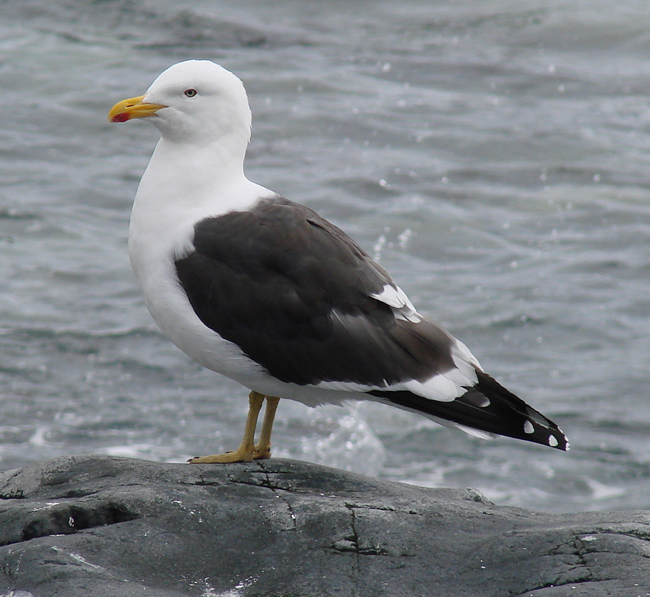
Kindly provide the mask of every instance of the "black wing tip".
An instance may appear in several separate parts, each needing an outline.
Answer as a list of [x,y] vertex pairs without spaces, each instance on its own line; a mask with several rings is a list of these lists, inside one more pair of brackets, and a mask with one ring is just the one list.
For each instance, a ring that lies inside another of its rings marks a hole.
[[537,444],[566,452],[570,447],[568,439],[561,429],[553,422],[510,392],[489,376],[481,374],[477,385],[467,389],[466,393],[451,402],[441,402],[425,398],[408,391],[375,390],[368,393],[386,399],[395,406],[420,413],[430,417],[444,425],[447,421],[465,431],[471,429],[496,436],[504,436]]
[[[519,421],[506,421],[502,420],[495,425],[490,426],[490,432],[496,437],[501,436],[533,443],[561,451],[566,452],[570,450],[570,444],[568,438],[560,428],[554,423],[544,417],[545,422],[541,423],[538,416],[536,419],[530,419],[520,414]],[[474,428],[481,430],[482,425],[473,425]]]
[[560,428],[552,430],[547,430],[548,434],[548,445],[552,448],[562,451],[567,452],[570,450],[570,443],[567,437]]
[[562,430],[552,421],[531,407],[527,405],[524,412],[519,412],[523,418],[523,434],[519,433],[513,433],[512,436],[517,438],[547,446],[562,451],[569,451],[570,447],[569,440]]
[[[527,404],[517,396],[505,388],[493,378],[482,371],[477,370],[478,384],[473,388],[486,398],[495,400],[502,405],[507,405],[511,410],[510,416],[501,422],[506,426],[501,430],[497,430],[498,434],[535,443],[562,451],[569,451],[570,447],[569,441],[565,434],[555,423]],[[523,418],[523,429],[517,427]],[[489,410],[492,405],[488,404],[485,410]],[[464,396],[470,396],[469,392]]]

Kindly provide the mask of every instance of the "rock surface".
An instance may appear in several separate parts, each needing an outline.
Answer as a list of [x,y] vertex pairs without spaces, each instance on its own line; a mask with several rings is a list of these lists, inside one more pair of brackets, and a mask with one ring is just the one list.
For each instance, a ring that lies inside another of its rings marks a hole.
[[555,597],[641,596],[650,595],[650,512],[587,513],[555,515],[493,505],[473,490],[428,489],[379,480],[303,462],[279,460],[227,465],[176,465],[98,456],[61,458],[0,474],[0,597],[83,596],[87,597],[202,596],[326,597],[422,596],[451,597]]

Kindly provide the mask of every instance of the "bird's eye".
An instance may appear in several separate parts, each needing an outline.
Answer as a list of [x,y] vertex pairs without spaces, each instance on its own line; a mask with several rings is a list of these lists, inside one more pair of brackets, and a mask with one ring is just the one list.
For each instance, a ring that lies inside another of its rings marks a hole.
[[192,88],[190,88],[184,91],[184,95],[189,98],[191,98],[197,95],[197,90]]

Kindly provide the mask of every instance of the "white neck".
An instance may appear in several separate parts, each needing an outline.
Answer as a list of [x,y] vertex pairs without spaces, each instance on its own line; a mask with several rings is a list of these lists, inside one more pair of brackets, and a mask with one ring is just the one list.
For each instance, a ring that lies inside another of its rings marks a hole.
[[[204,143],[196,146],[171,142],[163,138],[159,142],[140,183],[132,211],[129,240],[129,248],[132,264],[138,278],[142,278],[156,263],[176,258],[187,252],[191,246],[194,224],[202,219],[219,216],[231,211],[245,210],[251,207],[261,198],[272,196],[272,192],[248,180],[243,173],[243,149],[238,152],[220,142],[206,147]],[[206,156],[212,156],[206,163]]]
[[245,148],[240,152],[233,153],[222,144],[215,143],[210,146],[173,143],[162,138],[155,149],[150,162],[142,178],[135,201],[155,201],[158,208],[163,208],[163,204],[169,203],[181,210],[187,210],[210,201],[218,211],[227,210],[237,206],[221,206],[222,194],[227,188],[244,180],[243,164]]

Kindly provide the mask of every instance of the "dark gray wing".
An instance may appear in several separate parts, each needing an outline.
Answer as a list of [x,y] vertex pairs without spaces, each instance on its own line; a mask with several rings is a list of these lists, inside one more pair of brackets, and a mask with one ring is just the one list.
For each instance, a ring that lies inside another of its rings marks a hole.
[[425,379],[454,367],[450,352],[451,340],[445,332],[426,320],[417,324],[396,318],[392,307],[371,295],[381,295],[387,285],[395,286],[388,273],[379,266],[346,234],[311,210],[282,198],[261,201],[250,211],[234,212],[201,221],[195,227],[194,250],[175,262],[180,283],[197,315],[204,324],[241,348],[244,353],[281,381],[304,385],[327,381],[352,382],[381,388],[408,379]]

